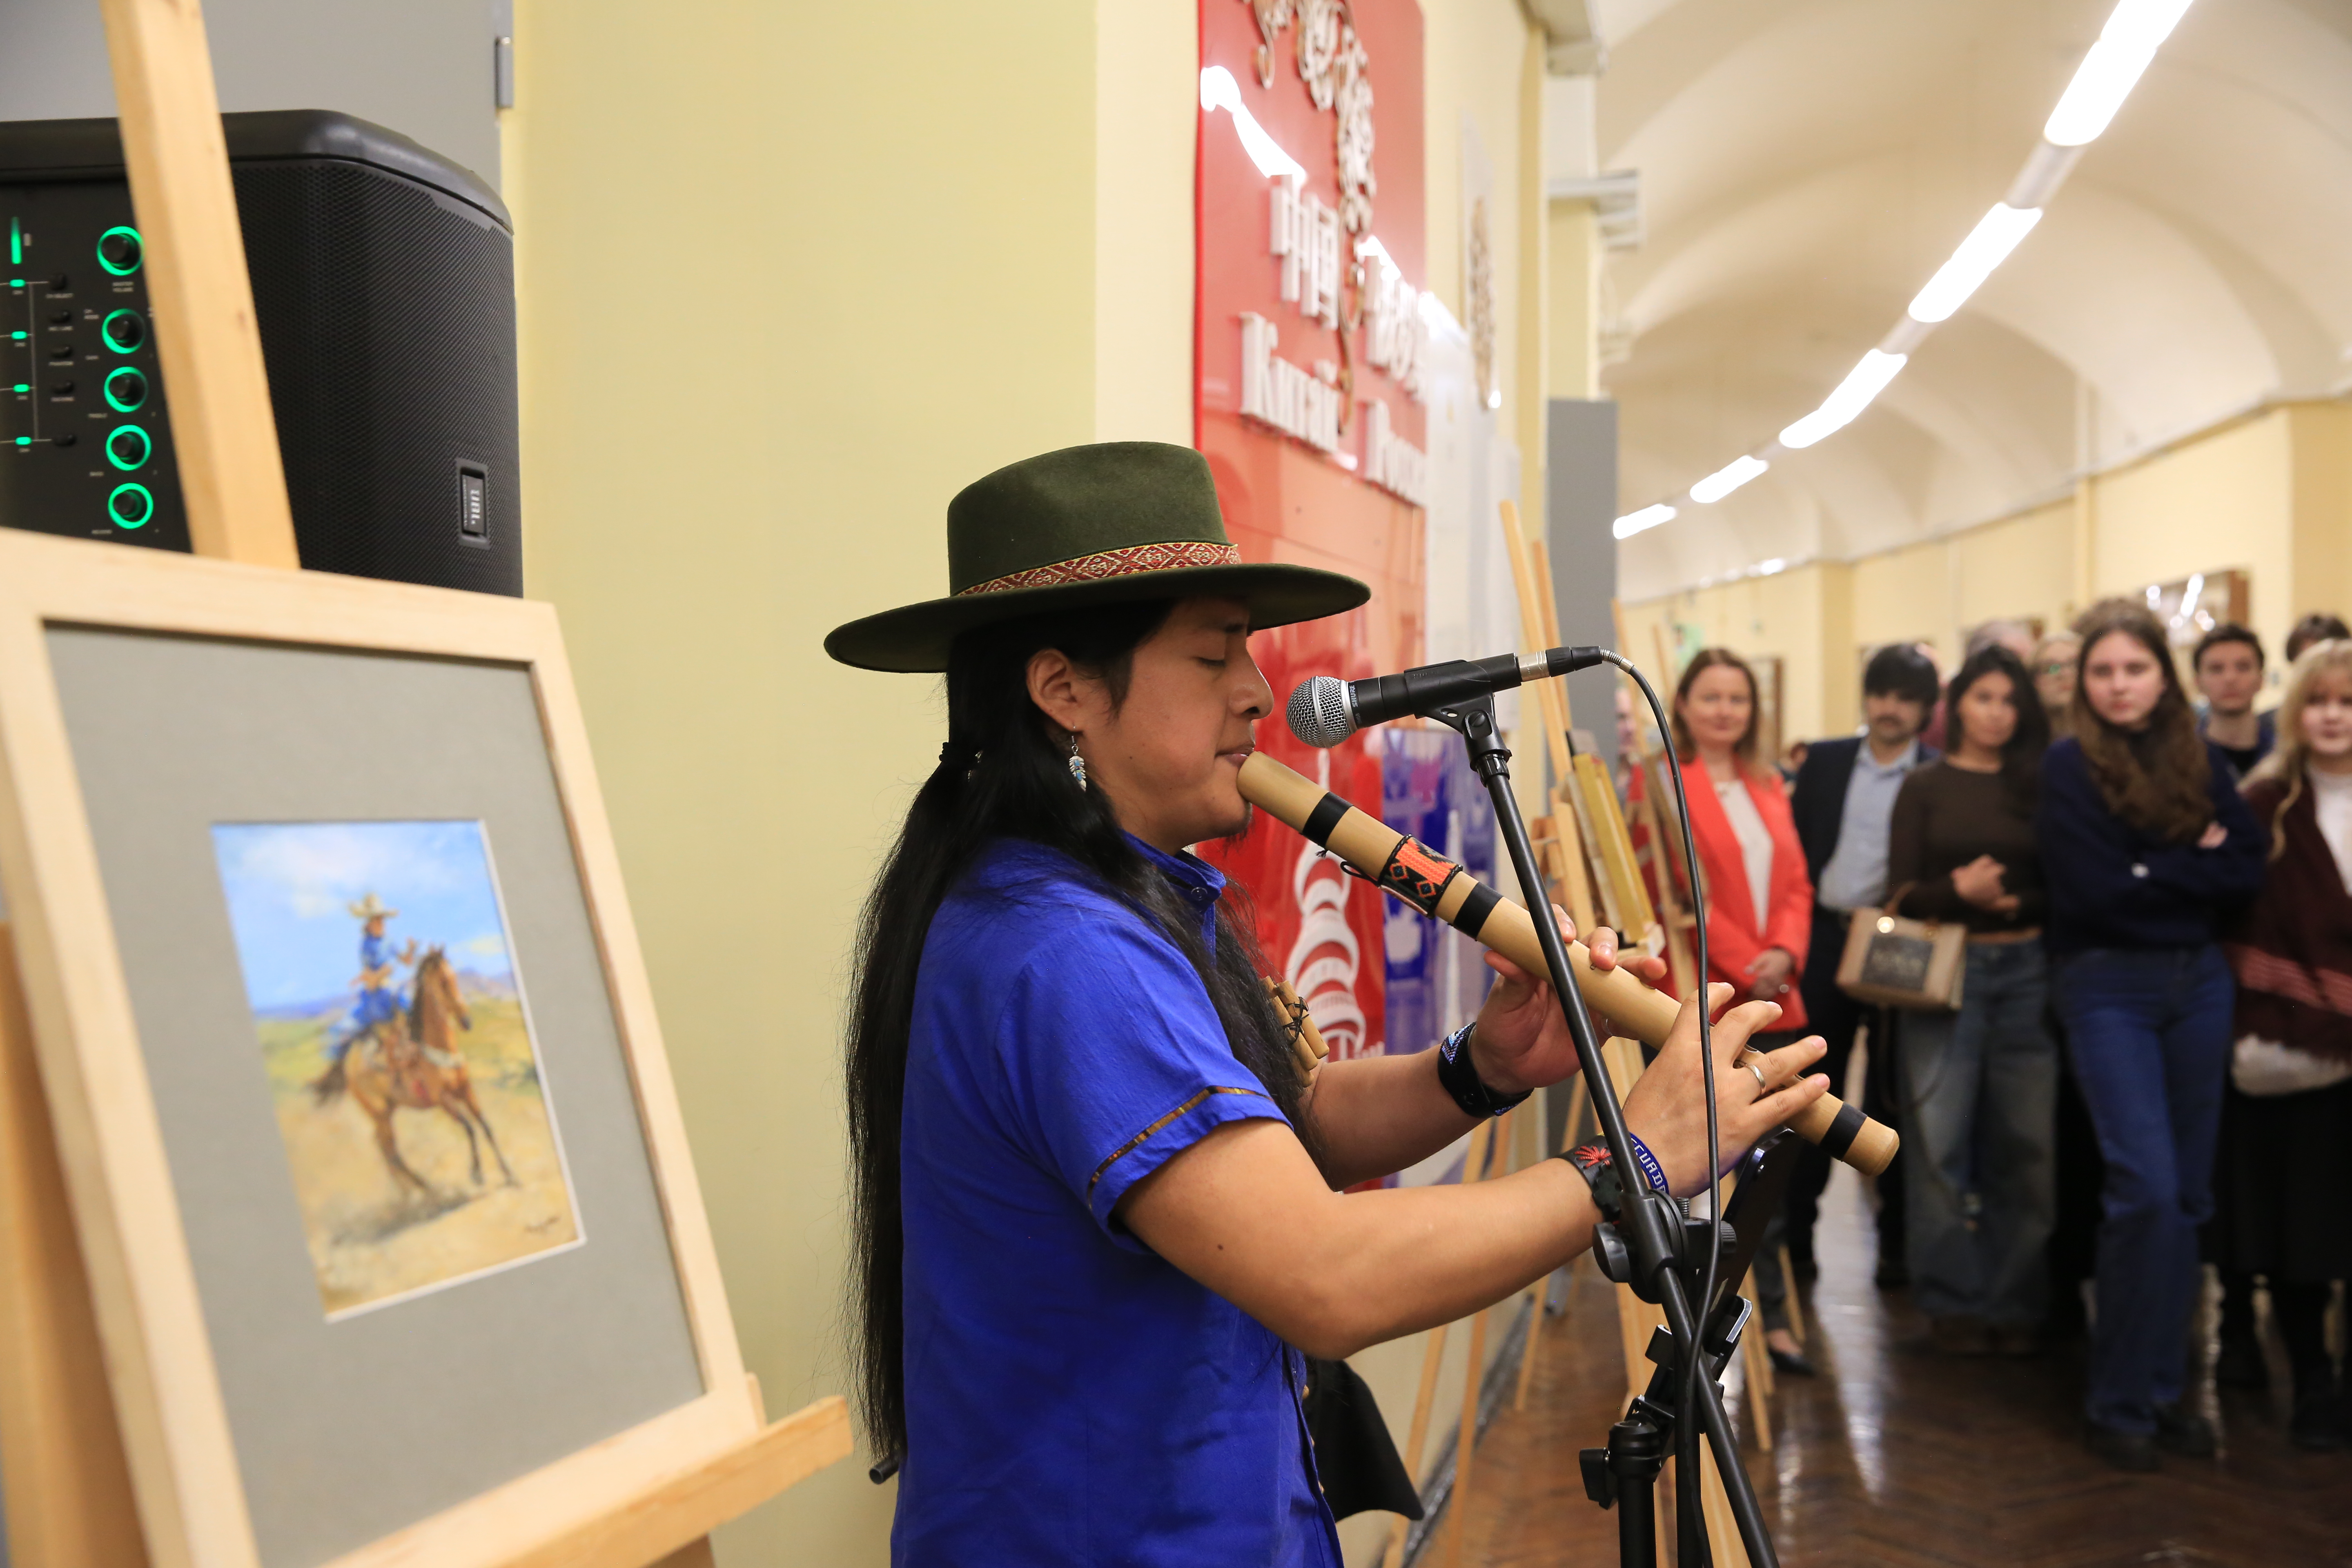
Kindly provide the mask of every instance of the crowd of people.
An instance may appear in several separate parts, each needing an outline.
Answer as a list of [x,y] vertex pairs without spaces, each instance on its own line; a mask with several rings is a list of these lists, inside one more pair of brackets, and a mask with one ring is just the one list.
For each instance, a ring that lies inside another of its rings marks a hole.
[[[1825,1037],[1822,1068],[1843,1094],[1859,1038],[1867,1044],[1864,1109],[1900,1128],[1904,1150],[1877,1184],[1877,1285],[1911,1290],[1939,1354],[2036,1356],[2059,1335],[2088,1328],[2086,1438],[2106,1462],[2131,1472],[2217,1452],[2217,1432],[2187,1394],[2205,1363],[2191,1331],[2208,1263],[2221,1281],[2216,1382],[2267,1387],[2256,1294],[2264,1290],[2293,1381],[2289,1436],[2310,1450],[2352,1449],[2352,1416],[2326,1328],[2336,1283],[2352,1277],[2352,630],[2333,615],[2306,616],[2294,629],[2275,683],[2257,634],[2234,621],[2213,625],[2180,659],[2163,624],[2137,601],[2116,600],[2045,637],[2020,622],[1980,626],[1948,682],[1924,647],[1891,645],[1866,663],[1859,732],[1803,746],[1787,772],[1759,755],[1757,680],[1738,653],[1702,649],[1681,672],[1672,715],[1704,881],[1711,978],[1781,1006],[1780,1032]],[[1888,915],[1966,933],[1956,994],[1897,1007],[1858,1001],[1838,979],[1853,921]],[[1775,1363],[1805,1373],[1777,1257],[1783,1246],[1800,1283],[1817,1272],[1812,1236],[1830,1163],[1808,1149],[1755,1280]]]

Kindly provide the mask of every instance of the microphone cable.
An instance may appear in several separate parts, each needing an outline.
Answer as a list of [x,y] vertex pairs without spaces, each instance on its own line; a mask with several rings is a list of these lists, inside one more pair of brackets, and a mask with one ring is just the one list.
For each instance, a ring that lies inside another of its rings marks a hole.
[[[1631,661],[1615,650],[1601,650],[1601,658],[1627,675],[1641,690],[1654,716],[1668,763],[1685,858],[1693,910],[1699,1029],[1707,1137],[1709,1210],[1707,1265],[1703,1292],[1692,1313],[1694,1343],[1685,1349],[1685,1384],[1678,1397],[1681,1422],[1695,1419],[1699,1372],[1708,1324],[1714,1310],[1721,1258],[1720,1140],[1712,1040],[1711,1006],[1706,910],[1686,789],[1665,710],[1651,683]],[[1671,865],[1661,866],[1661,886],[1670,889],[1673,879]]]

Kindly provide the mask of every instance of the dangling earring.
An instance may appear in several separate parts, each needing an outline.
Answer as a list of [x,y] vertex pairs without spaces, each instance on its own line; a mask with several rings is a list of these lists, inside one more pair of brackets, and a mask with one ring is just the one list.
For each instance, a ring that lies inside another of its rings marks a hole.
[[1067,763],[1070,773],[1078,787],[1083,791],[1087,790],[1088,783],[1085,762],[1079,752],[1079,735],[1073,731],[1069,735],[1069,752]]

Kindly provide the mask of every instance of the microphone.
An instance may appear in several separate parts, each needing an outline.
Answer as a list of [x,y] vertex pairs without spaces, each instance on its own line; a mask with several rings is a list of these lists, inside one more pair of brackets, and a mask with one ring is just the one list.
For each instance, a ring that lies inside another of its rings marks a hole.
[[1299,684],[1289,699],[1286,712],[1289,728],[1301,743],[1320,748],[1336,747],[1359,730],[1408,714],[1427,715],[1435,710],[1521,685],[1524,681],[1559,676],[1603,663],[1609,651],[1597,647],[1558,647],[1525,655],[1502,655],[1476,660],[1456,660],[1416,668],[1399,674],[1346,681],[1328,676],[1316,676]]

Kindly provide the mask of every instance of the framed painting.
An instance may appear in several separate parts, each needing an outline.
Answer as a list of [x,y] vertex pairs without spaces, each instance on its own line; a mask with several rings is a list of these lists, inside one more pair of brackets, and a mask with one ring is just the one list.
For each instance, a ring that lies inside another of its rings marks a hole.
[[458,1568],[529,1560],[660,1480],[709,1466],[763,1429],[744,1374],[553,610],[534,603],[141,552],[0,530],[0,883],[143,1533],[157,1568],[388,1568],[394,1563]]

